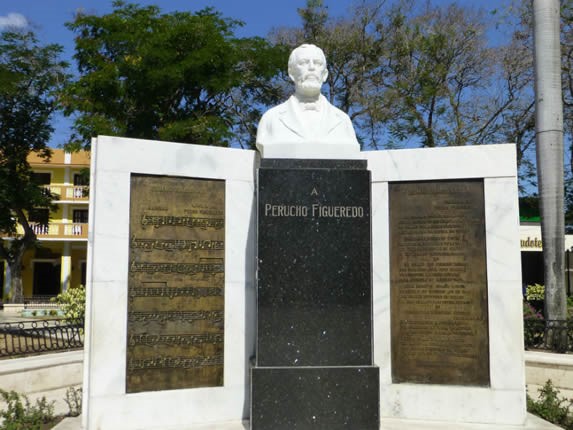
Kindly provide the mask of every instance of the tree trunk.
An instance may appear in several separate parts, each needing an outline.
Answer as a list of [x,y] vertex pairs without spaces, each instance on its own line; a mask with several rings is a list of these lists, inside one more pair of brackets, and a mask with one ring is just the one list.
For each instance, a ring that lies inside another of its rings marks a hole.
[[[541,222],[545,275],[545,316],[547,320],[566,320],[566,296],[564,280],[564,223],[563,116],[561,76],[560,27],[560,0],[533,0],[534,18],[535,78],[537,166],[541,214]],[[547,344],[552,347],[559,347],[559,338],[553,330],[547,330]]]
[[17,253],[13,260],[8,262],[11,275],[10,294],[9,292],[8,303],[23,303],[24,294],[23,294],[22,271],[22,264],[24,251]]
[[34,245],[36,237],[30,228],[30,232],[26,233],[23,237],[7,241],[0,243],[0,256],[8,263],[7,281],[10,288],[8,292],[2,291],[7,303],[23,303],[24,294],[23,294],[22,271],[22,265],[24,257],[26,251]]

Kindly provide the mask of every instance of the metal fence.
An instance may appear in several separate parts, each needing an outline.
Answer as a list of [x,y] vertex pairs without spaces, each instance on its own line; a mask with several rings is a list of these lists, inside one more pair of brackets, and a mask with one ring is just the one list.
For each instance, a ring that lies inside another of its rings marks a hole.
[[84,340],[84,320],[67,321],[63,320],[43,320],[41,321],[31,321],[8,323],[0,323],[0,358],[28,355],[33,355],[46,352],[71,350],[76,349],[82,349]]
[[524,337],[525,349],[536,349],[549,350],[562,353],[573,352],[573,320],[545,320],[533,318],[529,319],[527,317],[524,321]]

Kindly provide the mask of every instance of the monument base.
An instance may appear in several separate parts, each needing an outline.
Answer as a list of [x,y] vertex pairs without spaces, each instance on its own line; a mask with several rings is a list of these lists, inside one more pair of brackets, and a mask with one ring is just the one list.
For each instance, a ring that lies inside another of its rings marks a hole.
[[342,366],[340,367],[252,367],[251,430],[310,429],[326,429],[330,430],[343,429],[379,430],[379,369],[375,366]]
[[[522,426],[501,425],[493,424],[476,424],[458,423],[404,420],[396,419],[381,419],[380,430],[561,430],[559,427],[528,413],[526,423]],[[181,426],[176,430],[244,430],[249,429],[249,425],[248,421],[237,421],[233,422],[197,425],[181,428]],[[65,419],[54,428],[54,430],[82,430],[80,423],[81,417],[76,417]],[[162,426],[161,430],[166,430]]]

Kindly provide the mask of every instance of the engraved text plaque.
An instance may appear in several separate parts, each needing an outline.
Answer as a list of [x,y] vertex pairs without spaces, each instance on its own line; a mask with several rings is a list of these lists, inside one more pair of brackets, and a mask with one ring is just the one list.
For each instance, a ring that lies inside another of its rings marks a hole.
[[483,180],[460,180],[423,182],[393,183],[389,184],[392,365],[393,382],[489,386],[489,361],[485,228]]
[[126,393],[202,387],[223,386],[224,302],[225,181],[132,174],[131,181],[127,340],[126,375]]

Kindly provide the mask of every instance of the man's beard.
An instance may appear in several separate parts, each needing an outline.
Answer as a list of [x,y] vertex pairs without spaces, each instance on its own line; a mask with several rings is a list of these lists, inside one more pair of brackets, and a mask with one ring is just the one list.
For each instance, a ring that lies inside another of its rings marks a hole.
[[306,94],[313,95],[319,94],[321,89],[322,85],[320,78],[316,77],[316,79],[309,78],[309,76],[305,76],[298,81],[298,86],[302,92]]

